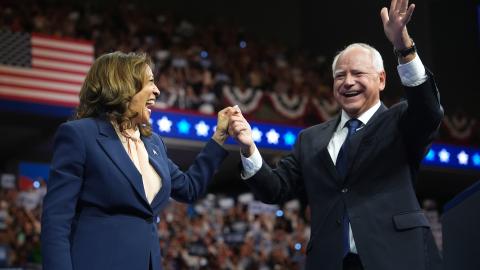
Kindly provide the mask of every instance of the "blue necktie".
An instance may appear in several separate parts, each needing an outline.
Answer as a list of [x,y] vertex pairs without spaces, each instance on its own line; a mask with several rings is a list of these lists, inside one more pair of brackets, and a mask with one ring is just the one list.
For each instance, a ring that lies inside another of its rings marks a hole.
[[351,135],[355,133],[362,123],[360,120],[356,119],[351,119],[346,122],[345,126],[348,128],[348,132],[345,140],[341,147],[341,148],[337,156],[336,165],[336,167],[337,171],[342,179],[346,176],[348,167],[347,160],[349,144],[350,139]]
[[[355,133],[362,123],[359,119],[351,119],[346,122],[345,126],[349,129],[345,140],[337,156],[336,165],[336,170],[343,181],[347,173],[348,165],[347,160],[350,141],[351,135]],[[346,209],[343,219],[343,255],[346,256],[350,250],[349,235],[349,220],[348,215]]]

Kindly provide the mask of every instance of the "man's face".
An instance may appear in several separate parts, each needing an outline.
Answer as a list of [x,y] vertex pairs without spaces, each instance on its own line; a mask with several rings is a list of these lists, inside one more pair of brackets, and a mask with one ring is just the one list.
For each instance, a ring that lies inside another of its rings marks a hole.
[[376,70],[373,64],[371,53],[367,49],[354,47],[344,52],[337,61],[334,73],[334,82],[333,89],[335,98],[345,112],[351,117],[358,117],[374,105],[379,101],[380,92],[385,88],[385,72]]

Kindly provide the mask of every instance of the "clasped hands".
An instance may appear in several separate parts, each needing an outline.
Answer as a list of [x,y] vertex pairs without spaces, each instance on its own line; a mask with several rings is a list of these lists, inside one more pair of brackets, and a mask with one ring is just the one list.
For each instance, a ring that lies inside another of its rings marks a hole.
[[255,150],[255,145],[252,136],[251,127],[242,114],[238,106],[237,105],[232,107],[227,107],[218,112],[217,123],[216,129],[214,134],[212,138],[218,143],[222,145],[229,136],[235,139],[238,143],[241,149],[242,154],[247,157],[251,156]]

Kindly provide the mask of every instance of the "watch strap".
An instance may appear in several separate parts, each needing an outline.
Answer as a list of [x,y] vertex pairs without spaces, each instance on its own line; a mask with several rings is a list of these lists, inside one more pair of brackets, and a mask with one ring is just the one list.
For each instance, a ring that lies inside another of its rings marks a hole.
[[416,46],[412,39],[412,46],[409,47],[404,49],[399,50],[394,48],[394,52],[397,57],[405,57],[411,54],[416,53],[417,49],[416,50]]

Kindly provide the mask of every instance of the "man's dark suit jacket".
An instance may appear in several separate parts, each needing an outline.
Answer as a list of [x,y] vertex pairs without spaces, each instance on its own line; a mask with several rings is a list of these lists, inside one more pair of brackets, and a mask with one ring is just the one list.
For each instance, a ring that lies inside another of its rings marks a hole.
[[340,117],[304,130],[299,134],[292,153],[279,161],[276,169],[272,169],[264,161],[260,170],[251,178],[246,181],[258,198],[267,203],[281,203],[296,194],[307,199],[311,210],[311,236],[307,248],[307,269],[342,269],[342,218],[347,210],[350,221],[357,250],[365,269],[384,270],[394,269],[403,270],[438,269],[440,262],[439,253],[434,243],[428,222],[417,200],[414,188],[419,165],[441,122],[443,110],[440,104],[438,91],[432,75],[428,73],[429,79],[424,83],[415,87],[406,87],[406,100],[387,109],[383,104],[365,126],[352,135],[348,156],[349,169],[345,178],[341,180],[326,148],[339,122]]
[[159,238],[156,223],[159,213],[166,205],[171,197],[182,202],[192,202],[205,192],[207,183],[228,153],[213,140],[209,141],[186,172],[182,172],[167,156],[166,147],[158,135],[153,134],[149,137],[141,137],[149,156],[149,161],[162,180],[162,187],[150,205],[145,194],[141,175],[129,157],[111,123],[100,118],[85,118],[62,124],[57,131],[50,175],[47,185],[48,189],[43,205],[42,228],[42,236],[43,270],[105,270],[109,269],[124,270],[147,269],[160,270],[161,266]]

